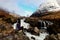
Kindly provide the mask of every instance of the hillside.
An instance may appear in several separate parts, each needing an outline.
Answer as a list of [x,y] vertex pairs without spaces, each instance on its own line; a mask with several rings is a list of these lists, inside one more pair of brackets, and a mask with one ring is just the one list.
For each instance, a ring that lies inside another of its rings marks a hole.
[[12,24],[17,21],[18,18],[16,17],[13,16],[15,15],[10,15],[9,12],[2,9],[0,9],[0,38],[4,36],[6,36],[10,34],[12,32],[13,32],[14,29],[12,28]]
[[[15,15],[10,15],[10,12],[3,10],[5,9],[0,9],[0,19],[2,19],[4,21],[14,23],[17,19],[18,17],[13,16]],[[12,12],[11,14],[13,14]]]

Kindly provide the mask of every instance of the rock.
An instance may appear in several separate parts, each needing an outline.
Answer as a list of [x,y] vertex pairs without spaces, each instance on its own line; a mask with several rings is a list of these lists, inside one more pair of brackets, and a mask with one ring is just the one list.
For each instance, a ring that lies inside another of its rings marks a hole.
[[34,32],[39,33],[41,31],[36,27],[34,27]]

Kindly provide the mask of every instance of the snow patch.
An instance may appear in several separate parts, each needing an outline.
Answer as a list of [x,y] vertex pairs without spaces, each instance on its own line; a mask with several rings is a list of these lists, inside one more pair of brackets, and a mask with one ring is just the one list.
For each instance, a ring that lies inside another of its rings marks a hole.
[[52,12],[56,11],[59,11],[60,9],[60,7],[56,0],[51,0],[53,1],[49,0],[47,0],[39,6],[38,10],[43,11],[41,12],[45,11],[49,11],[47,12],[54,11]]

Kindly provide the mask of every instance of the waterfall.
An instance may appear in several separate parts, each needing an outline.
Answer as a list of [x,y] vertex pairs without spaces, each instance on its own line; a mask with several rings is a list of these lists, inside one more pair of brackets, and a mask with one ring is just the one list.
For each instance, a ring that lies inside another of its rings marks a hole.
[[18,30],[22,29],[21,28],[21,23],[20,25],[21,22],[20,21],[22,20],[18,19],[17,22],[12,25],[13,29]]
[[[35,40],[30,37],[34,37],[35,39],[36,40],[44,40],[45,39],[47,35],[50,35],[46,32],[42,32],[41,34],[41,31],[39,36],[37,36],[32,34],[26,31],[23,32],[27,35],[26,36],[31,40]],[[53,23],[49,21],[44,21],[40,20],[39,22],[40,24],[39,28],[40,26],[42,30],[45,30],[48,25],[52,25]],[[30,25],[29,27],[29,23],[26,23],[24,22],[25,18],[24,18],[20,20],[21,22],[21,28],[23,25],[23,28],[29,29]],[[16,27],[17,22],[13,25],[14,29],[18,29]]]
[[29,23],[24,22],[25,18],[21,19],[21,27],[28,29],[29,27]]
[[38,26],[42,28],[40,29],[47,29],[48,26],[54,24],[52,22],[48,21],[39,20],[39,24],[41,25]]
[[11,26],[14,27],[12,28],[16,30],[17,28],[16,27],[17,23],[15,23]]
[[[22,18],[24,19],[19,20],[18,19],[16,23],[15,23],[12,25],[13,29],[17,30],[20,29],[21,26],[22,27],[28,29],[29,27],[29,23],[25,23],[24,20],[26,19]],[[19,21],[21,21],[19,22],[22,24],[18,24],[18,20]],[[20,26],[19,29],[18,26]],[[17,24],[19,25],[17,26]]]
[[44,29],[47,29],[47,26],[45,21],[43,22],[44,24]]
[[[27,35],[26,36],[31,40],[35,40],[30,37],[34,37],[35,39],[36,40],[44,40],[45,38],[48,34],[49,33],[44,32],[46,33],[40,33],[40,35],[38,36],[32,34],[26,31],[23,32]],[[21,26],[24,26],[22,27],[28,29],[29,27],[29,23],[25,23],[24,20],[26,19],[21,19]],[[41,21],[40,22],[41,26],[44,26],[42,25],[46,26],[45,22]]]

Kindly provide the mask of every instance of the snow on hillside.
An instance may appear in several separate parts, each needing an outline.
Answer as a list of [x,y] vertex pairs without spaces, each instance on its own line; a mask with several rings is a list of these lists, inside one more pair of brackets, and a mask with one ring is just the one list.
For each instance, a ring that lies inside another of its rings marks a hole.
[[59,11],[60,9],[60,7],[57,1],[56,0],[50,1],[52,0],[47,0],[43,3],[41,3],[41,4],[38,9],[38,10],[43,11],[50,11],[48,12],[53,11]]

